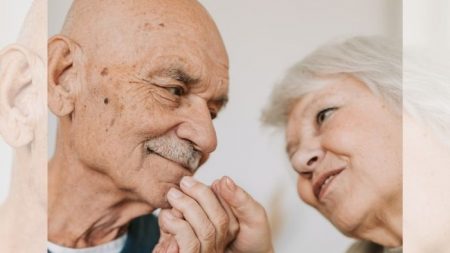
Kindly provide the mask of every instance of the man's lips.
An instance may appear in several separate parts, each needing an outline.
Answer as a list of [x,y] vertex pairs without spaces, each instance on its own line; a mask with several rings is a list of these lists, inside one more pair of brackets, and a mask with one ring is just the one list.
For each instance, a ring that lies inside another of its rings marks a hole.
[[153,154],[158,156],[162,158],[170,161],[176,164],[177,164],[183,168],[187,170],[191,173],[195,173],[196,169],[194,168],[190,168],[188,165],[175,160],[171,159],[170,158],[163,155],[158,152],[155,151],[147,147],[147,153],[149,154]]
[[319,176],[317,180],[313,183],[313,191],[315,196],[319,201],[325,190],[328,187],[338,174],[339,174],[346,168],[344,167],[342,168],[336,169],[329,171],[325,172]]

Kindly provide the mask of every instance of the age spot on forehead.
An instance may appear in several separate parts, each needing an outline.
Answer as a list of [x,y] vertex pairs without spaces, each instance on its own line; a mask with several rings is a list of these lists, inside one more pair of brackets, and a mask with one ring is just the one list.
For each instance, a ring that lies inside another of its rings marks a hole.
[[146,22],[143,27],[145,31],[146,29],[147,31],[152,29],[152,25],[148,22]]
[[104,67],[106,68],[103,68],[100,74],[103,76],[107,76],[109,73],[109,72],[108,68]]

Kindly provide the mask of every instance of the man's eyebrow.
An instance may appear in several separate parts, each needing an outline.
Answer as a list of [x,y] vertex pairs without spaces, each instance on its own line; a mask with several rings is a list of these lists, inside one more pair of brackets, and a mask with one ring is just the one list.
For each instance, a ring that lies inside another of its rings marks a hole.
[[210,103],[214,104],[220,107],[221,108],[225,107],[227,104],[229,100],[228,96],[225,95],[218,98],[214,99],[210,102]]
[[183,70],[179,68],[168,68],[170,69],[163,70],[162,73],[171,78],[178,81],[183,83],[187,85],[191,85],[196,84],[200,81],[199,78],[195,78],[190,75]]

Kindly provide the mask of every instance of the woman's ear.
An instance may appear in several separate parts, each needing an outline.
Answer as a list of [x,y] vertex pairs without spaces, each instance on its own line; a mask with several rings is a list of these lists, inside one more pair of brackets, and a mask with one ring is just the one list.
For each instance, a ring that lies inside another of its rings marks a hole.
[[78,79],[76,68],[74,61],[76,58],[77,49],[79,49],[78,45],[73,41],[68,38],[61,35],[58,35],[51,38],[48,43],[48,104],[49,108],[56,116],[61,117],[69,116],[73,113],[76,94],[76,87]]
[[37,56],[31,53],[26,49],[18,45],[10,45],[0,52],[0,132],[8,144],[16,148],[29,144],[34,138],[34,130],[38,114],[36,102],[40,100],[38,92],[39,86],[38,82],[44,80],[33,80],[33,66]]

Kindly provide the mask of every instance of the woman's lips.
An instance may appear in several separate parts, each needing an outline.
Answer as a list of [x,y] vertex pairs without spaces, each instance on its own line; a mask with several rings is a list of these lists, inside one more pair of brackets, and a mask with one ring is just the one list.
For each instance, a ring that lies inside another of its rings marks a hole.
[[321,175],[319,177],[317,181],[313,183],[313,191],[316,198],[320,201],[323,196],[330,185],[338,175],[339,174],[345,169],[345,167],[343,168],[337,169],[325,172]]

